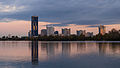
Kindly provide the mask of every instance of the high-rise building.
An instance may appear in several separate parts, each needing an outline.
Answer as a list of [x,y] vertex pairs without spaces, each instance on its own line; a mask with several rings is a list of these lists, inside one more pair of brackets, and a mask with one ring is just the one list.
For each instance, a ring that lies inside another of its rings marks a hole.
[[32,19],[31,22],[31,35],[34,36],[38,36],[38,16],[32,16],[31,19]]
[[106,27],[103,25],[101,25],[97,28],[99,28],[99,34],[104,35],[106,32]]
[[41,32],[41,36],[46,36],[47,34],[47,29],[42,29]]
[[50,26],[46,26],[47,30],[47,36],[54,35],[54,27],[49,25]]
[[86,33],[86,30],[78,30],[76,31],[78,36],[83,35],[87,34]]
[[62,28],[62,32],[63,36],[69,36],[71,33],[71,29],[64,28],[63,30]]

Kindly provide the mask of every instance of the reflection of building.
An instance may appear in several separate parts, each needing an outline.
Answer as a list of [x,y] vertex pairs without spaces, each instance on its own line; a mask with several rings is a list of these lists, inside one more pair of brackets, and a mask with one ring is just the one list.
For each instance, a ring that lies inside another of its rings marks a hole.
[[32,55],[31,53],[32,57],[32,64],[37,64],[38,62],[38,41],[32,41],[31,45],[32,43],[32,46],[31,50],[33,51],[31,51]]
[[70,55],[71,46],[70,43],[62,43],[62,54],[65,55]]
[[110,45],[109,43],[109,48],[112,53],[113,55],[113,53],[116,54],[120,54],[120,45],[117,43],[111,43]]
[[99,45],[99,54],[102,55],[112,55],[115,54],[113,55],[120,54],[120,47],[118,43],[98,43]]
[[104,25],[100,25],[99,28],[99,34],[104,35],[106,32],[106,27]]
[[[93,54],[93,53],[98,54],[99,52],[99,55],[109,55],[118,54],[119,56],[120,52],[120,48],[119,44],[107,43],[101,43],[91,42],[93,43],[89,42],[41,42],[41,44],[39,46],[39,58],[41,62],[43,61],[47,61],[48,59],[60,57],[62,54],[62,56],[66,56],[73,57],[78,55]],[[32,51],[31,49],[32,62],[33,64],[37,64],[38,62],[38,42],[36,41],[32,41],[34,42],[30,43],[32,47],[31,46]]]
[[106,49],[107,51],[108,46],[103,43],[98,43],[99,50],[99,54],[106,54]]
[[71,34],[71,30],[69,29],[66,28],[62,29],[62,34],[65,36],[69,36]]
[[47,34],[47,30],[46,29],[42,29],[41,32],[41,36],[46,36]]
[[54,56],[55,54],[55,46],[58,44],[52,43],[48,43],[48,55],[50,56]]
[[72,57],[76,55],[78,53],[77,48],[77,43],[75,43],[71,42],[70,45],[71,43],[70,48],[70,56]]
[[87,46],[86,47],[86,43],[77,43],[77,50],[78,52],[85,51]]
[[38,36],[38,16],[32,16],[31,25],[31,35],[34,36]]
[[[74,57],[78,55],[97,54],[99,53],[100,56],[101,54],[104,55],[109,54],[107,55],[120,54],[120,48],[119,44],[102,43],[90,42],[41,42],[41,44],[39,46],[39,59],[42,63],[42,61],[47,61],[48,59],[60,57],[61,55],[63,56]],[[32,63],[34,64],[38,63],[38,42],[33,41],[31,44],[32,44]]]
[[77,30],[77,34],[78,36],[83,35],[87,34],[86,33],[86,31],[84,30]]
[[57,56],[61,54],[62,52],[62,46],[58,44],[60,43],[56,42],[58,43],[50,42],[41,42],[41,46],[38,47],[40,47],[39,50],[40,54],[39,52],[40,55],[39,56],[40,61],[45,61],[49,59]]
[[48,44],[46,43],[42,43],[41,41],[41,46],[39,48],[39,53],[40,51],[39,55],[40,53],[39,57],[40,61],[44,61],[48,59]]
[[54,27],[52,26],[48,26],[46,27],[47,29],[47,36],[54,35]]

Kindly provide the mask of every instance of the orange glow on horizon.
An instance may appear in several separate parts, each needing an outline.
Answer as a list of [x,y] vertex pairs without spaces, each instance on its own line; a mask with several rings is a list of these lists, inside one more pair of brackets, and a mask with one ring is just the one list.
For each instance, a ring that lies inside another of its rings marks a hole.
[[[31,25],[31,21],[26,21],[21,20],[17,21],[12,21],[7,23],[3,22],[0,22],[0,36],[5,36],[3,35],[8,36],[8,34],[20,36],[27,36],[28,34],[29,29],[30,31]],[[71,32],[72,34],[76,34],[76,30],[86,30],[88,32],[93,32],[95,34],[99,33],[98,32],[98,27],[87,27],[91,25],[80,25],[70,24],[66,26],[55,26],[55,30],[59,31],[59,33],[61,33],[61,29],[64,28],[71,28]],[[40,35],[40,33],[41,29],[45,29],[47,27],[44,25],[53,24],[60,24],[58,23],[44,22],[39,22],[39,26],[38,24],[39,28],[38,27],[39,31],[38,31]],[[109,25],[105,25],[106,27],[106,32],[107,32],[114,28],[118,30],[120,29],[120,24],[111,24]]]

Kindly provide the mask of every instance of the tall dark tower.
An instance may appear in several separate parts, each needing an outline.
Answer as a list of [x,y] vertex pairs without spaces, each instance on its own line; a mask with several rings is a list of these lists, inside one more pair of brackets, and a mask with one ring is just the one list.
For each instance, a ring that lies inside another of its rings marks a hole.
[[38,16],[32,16],[31,19],[31,35],[34,36],[38,36]]

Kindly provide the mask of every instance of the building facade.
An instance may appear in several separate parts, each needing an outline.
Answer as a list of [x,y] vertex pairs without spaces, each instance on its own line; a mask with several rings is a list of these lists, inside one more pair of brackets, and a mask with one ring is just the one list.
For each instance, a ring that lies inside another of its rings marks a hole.
[[93,37],[93,32],[87,32],[85,35],[85,37]]
[[83,35],[87,34],[86,33],[86,30],[77,30],[76,32],[78,36]]
[[71,29],[64,28],[63,30],[62,28],[62,35],[65,36],[70,36],[71,34]]
[[106,27],[103,25],[101,25],[97,28],[99,28],[99,34],[104,35],[106,32]]
[[31,19],[31,35],[34,36],[38,36],[38,16],[32,16]]
[[41,36],[46,36],[47,34],[47,29],[42,29],[41,32]]
[[47,30],[47,36],[54,35],[54,27],[52,26],[46,26]]

